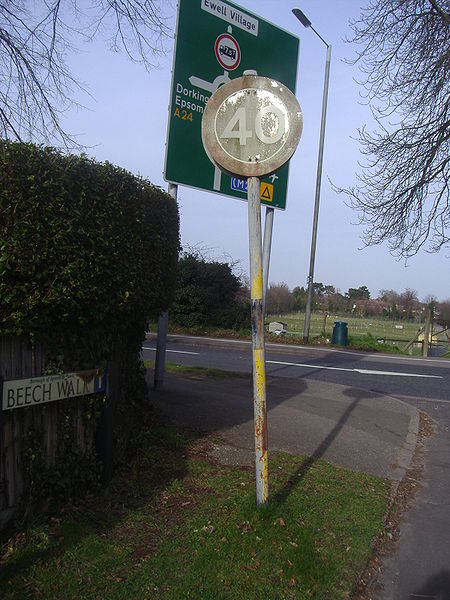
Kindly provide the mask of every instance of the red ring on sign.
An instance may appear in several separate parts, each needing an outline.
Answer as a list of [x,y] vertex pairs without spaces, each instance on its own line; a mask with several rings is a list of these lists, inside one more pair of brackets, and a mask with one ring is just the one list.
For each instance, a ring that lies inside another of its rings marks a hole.
[[[215,54],[218,61],[223,68],[230,71],[236,69],[240,63],[241,57],[241,53],[239,45],[235,38],[229,34],[225,33],[218,36],[218,37],[215,43]],[[232,42],[231,43],[235,46],[236,56],[233,63],[229,64],[225,63],[222,57],[221,58],[220,43],[225,39]]]

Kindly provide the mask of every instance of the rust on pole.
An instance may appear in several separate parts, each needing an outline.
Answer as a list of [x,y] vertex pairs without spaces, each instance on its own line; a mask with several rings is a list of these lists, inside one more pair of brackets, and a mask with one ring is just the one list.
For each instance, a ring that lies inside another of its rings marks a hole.
[[431,338],[430,334],[432,330],[433,308],[429,305],[426,311],[426,317],[424,329],[424,335],[423,346],[422,351],[423,357],[427,357],[429,354],[429,350]]
[[248,177],[248,215],[250,266],[251,290],[251,314],[252,336],[253,366],[253,392],[254,414],[255,448],[256,490],[257,504],[261,505],[267,502],[269,493],[268,478],[268,445],[266,399],[266,386],[264,344],[263,293],[262,253],[260,195],[260,179],[256,177]]

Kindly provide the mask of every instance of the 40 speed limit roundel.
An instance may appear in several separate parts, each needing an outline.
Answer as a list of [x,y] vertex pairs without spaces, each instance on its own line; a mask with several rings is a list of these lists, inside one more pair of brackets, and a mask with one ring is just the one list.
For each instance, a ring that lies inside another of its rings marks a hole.
[[261,177],[272,173],[284,165],[293,155],[301,136],[303,120],[301,109],[295,96],[286,86],[270,78],[251,75],[245,75],[218,88],[210,98],[205,108],[202,120],[202,139],[205,150],[210,159],[223,170],[229,173],[246,177]]

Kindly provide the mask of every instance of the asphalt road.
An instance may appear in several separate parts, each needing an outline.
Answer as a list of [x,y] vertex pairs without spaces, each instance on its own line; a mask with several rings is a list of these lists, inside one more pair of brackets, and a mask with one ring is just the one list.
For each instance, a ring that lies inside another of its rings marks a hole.
[[[266,344],[266,373],[278,377],[303,378],[355,387],[377,393],[404,399],[450,403],[450,361],[437,358],[413,358],[390,355],[370,354],[345,350],[311,347],[293,347],[276,344]],[[230,371],[251,373],[252,365],[251,343],[247,342],[228,340],[220,342],[206,338],[199,338],[179,336],[168,336],[166,360],[178,364],[216,368]],[[144,358],[155,358],[155,340],[149,339],[143,345]]]

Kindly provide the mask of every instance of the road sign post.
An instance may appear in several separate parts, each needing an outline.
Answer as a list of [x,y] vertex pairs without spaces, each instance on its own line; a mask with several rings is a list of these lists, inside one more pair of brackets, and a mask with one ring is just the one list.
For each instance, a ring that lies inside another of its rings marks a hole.
[[205,150],[212,162],[225,172],[247,177],[247,187],[251,296],[251,311],[253,366],[253,385],[256,487],[257,505],[264,505],[268,499],[268,450],[264,340],[264,323],[263,292],[260,177],[277,170],[287,163],[298,145],[302,129],[302,113],[295,96],[282,84],[274,80],[254,75],[245,75],[239,79],[231,81],[219,89],[211,96],[202,118],[202,139]]
[[265,318],[266,310],[266,301],[269,278],[269,270],[273,229],[274,215],[274,209],[266,206],[265,222],[263,244],[263,319]]

